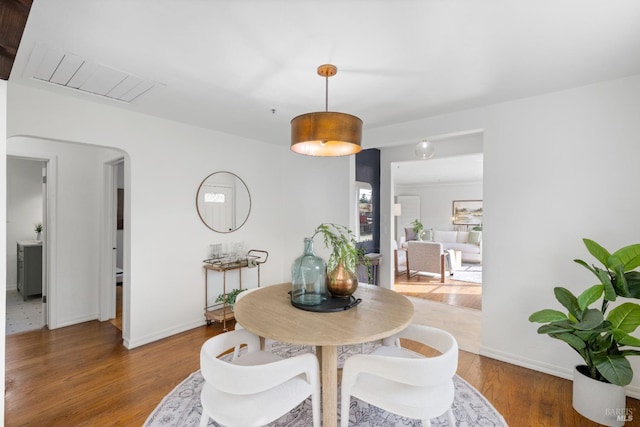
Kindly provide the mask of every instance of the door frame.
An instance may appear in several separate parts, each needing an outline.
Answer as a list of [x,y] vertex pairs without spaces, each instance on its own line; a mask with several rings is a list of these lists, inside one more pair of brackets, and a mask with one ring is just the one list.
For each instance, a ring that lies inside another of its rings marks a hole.
[[27,160],[31,160],[45,163],[47,178],[46,186],[47,188],[46,194],[43,200],[43,239],[43,272],[42,295],[46,297],[46,303],[43,301],[43,317],[44,325],[50,329],[54,329],[58,328],[57,313],[57,252],[55,249],[57,245],[57,179],[58,161],[57,156],[44,154],[42,155],[24,155],[15,150],[11,150],[7,147],[6,158],[10,157]]
[[48,312],[49,312],[47,300],[47,272],[48,268],[47,255],[47,234],[46,232],[48,227],[47,220],[47,215],[48,207],[46,202],[48,193],[48,177],[49,173],[48,166],[48,162],[43,162],[41,173],[42,175],[42,193],[43,197],[42,204],[43,214],[42,216],[43,220],[42,243],[43,241],[42,262],[42,286],[41,290],[42,298],[42,322],[43,326],[48,326]]
[[[100,253],[99,320],[104,321],[115,318],[116,312],[116,259],[117,237],[117,200],[118,178],[117,172],[120,164],[124,164],[125,161],[124,156],[104,163],[104,178],[103,182],[104,188],[103,206],[102,213],[104,220],[102,223],[102,241]],[[123,302],[123,331],[124,329],[125,315],[124,304]],[[126,273],[123,277],[123,287],[126,286]]]

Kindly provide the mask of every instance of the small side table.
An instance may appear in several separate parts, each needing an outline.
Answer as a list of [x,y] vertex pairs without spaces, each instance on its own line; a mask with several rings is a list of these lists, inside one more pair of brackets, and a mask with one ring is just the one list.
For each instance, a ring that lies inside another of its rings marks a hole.
[[461,269],[462,267],[462,258],[461,260],[462,253],[461,251],[455,250],[455,264],[454,268],[457,270]]

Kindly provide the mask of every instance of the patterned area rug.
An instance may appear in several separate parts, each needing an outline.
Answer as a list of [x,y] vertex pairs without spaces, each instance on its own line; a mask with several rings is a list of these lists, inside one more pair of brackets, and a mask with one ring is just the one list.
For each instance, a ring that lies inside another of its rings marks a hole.
[[[173,427],[198,426],[201,415],[200,392],[204,381],[199,370],[192,374],[167,395],[146,420],[144,427]],[[454,376],[455,394],[453,409],[457,427],[473,427],[477,426],[490,427],[507,427],[506,422],[496,410],[475,388],[459,377]],[[384,411],[352,397],[351,403],[349,425],[363,427],[421,426],[421,421],[401,417]],[[271,427],[307,427],[311,425],[312,412],[310,398],[287,414],[269,425]],[[299,353],[312,351],[310,347],[285,344],[276,342],[271,347],[271,351],[283,357],[289,357]],[[351,354],[360,354],[361,346],[345,346],[338,349],[339,367]],[[445,416],[432,420],[432,427],[442,427],[449,426]],[[365,344],[365,352],[370,352],[375,348],[375,344]],[[221,427],[210,419],[208,426]],[[338,413],[341,407],[338,401]]]

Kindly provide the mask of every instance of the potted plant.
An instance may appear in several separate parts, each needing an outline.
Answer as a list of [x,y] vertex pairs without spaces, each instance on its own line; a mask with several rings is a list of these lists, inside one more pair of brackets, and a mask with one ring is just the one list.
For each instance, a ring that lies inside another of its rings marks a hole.
[[39,241],[40,241],[41,237],[41,234],[43,230],[43,225],[40,223],[36,223],[34,229],[34,230],[36,233],[36,240]]
[[351,230],[344,226],[332,223],[323,223],[317,227],[311,239],[319,234],[323,235],[325,246],[331,250],[331,254],[327,262],[327,287],[332,295],[340,297],[350,297],[357,288],[358,280],[355,272],[358,264],[369,265],[369,260],[364,253],[364,249],[358,246],[354,235]]
[[411,224],[413,226],[413,230],[416,235],[418,240],[422,240],[425,233],[425,231],[423,225],[418,219],[414,219]]
[[246,290],[247,289],[233,289],[233,290],[227,293],[219,294],[215,301],[216,302],[222,302],[226,305],[230,306],[232,311],[233,311],[237,296],[242,292]]
[[591,271],[599,282],[576,296],[566,288],[554,287],[554,294],[559,303],[566,309],[567,313],[552,309],[546,309],[535,312],[529,318],[530,322],[544,323],[538,329],[538,334],[545,334],[565,342],[581,356],[585,364],[577,366],[574,370],[573,405],[578,412],[594,421],[608,425],[624,425],[625,413],[625,386],[631,382],[633,373],[628,357],[640,355],[640,339],[630,335],[640,324],[640,305],[633,302],[625,302],[608,311],[609,304],[619,297],[636,299],[640,298],[640,272],[634,271],[640,264],[640,244],[629,245],[611,253],[593,240],[582,239],[588,251],[604,268],[599,267],[578,259],[574,261]]

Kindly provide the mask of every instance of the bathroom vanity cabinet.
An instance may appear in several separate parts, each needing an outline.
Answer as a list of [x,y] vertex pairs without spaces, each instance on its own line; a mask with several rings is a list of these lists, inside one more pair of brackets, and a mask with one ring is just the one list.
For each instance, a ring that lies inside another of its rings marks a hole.
[[42,242],[38,241],[17,241],[17,286],[18,290],[22,295],[25,302],[29,296],[42,295]]

